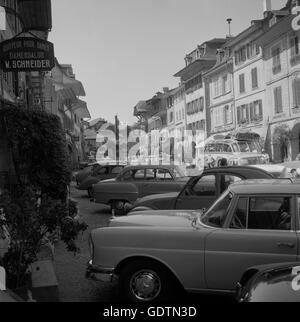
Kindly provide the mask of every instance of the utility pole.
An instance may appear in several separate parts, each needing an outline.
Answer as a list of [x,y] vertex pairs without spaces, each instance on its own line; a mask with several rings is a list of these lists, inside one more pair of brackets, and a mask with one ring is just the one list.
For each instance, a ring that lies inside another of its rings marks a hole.
[[119,162],[120,156],[120,138],[119,127],[120,123],[117,114],[115,117],[115,127],[116,143],[116,161]]

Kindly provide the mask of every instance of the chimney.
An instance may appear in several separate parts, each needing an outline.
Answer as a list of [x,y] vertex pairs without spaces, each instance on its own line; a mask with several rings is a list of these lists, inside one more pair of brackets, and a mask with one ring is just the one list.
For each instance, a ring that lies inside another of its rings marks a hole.
[[265,18],[268,14],[268,13],[272,11],[272,0],[263,0],[263,13]]

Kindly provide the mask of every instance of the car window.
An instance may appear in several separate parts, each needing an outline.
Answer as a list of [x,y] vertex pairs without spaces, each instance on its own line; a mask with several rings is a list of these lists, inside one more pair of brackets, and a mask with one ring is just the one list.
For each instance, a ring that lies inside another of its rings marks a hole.
[[169,170],[165,169],[157,169],[157,171],[156,176],[158,180],[166,181],[171,180],[173,179],[171,174]]
[[202,196],[216,196],[216,179],[215,175],[205,175],[207,176],[202,176],[194,186],[192,189],[193,195]]
[[233,152],[231,146],[228,144],[224,144],[224,152],[228,153],[232,153]]
[[109,170],[108,172],[109,168],[107,167],[103,167],[101,168],[96,170],[95,173],[98,175],[104,174],[108,174]]
[[227,190],[230,185],[236,182],[238,182],[242,180],[242,178],[235,175],[228,175],[222,174],[220,178],[220,187],[221,193],[222,193]]
[[[269,230],[291,230],[292,219],[291,206],[292,198],[288,197],[253,197],[249,199],[249,207],[246,202],[247,198],[241,198],[239,202],[235,211],[233,219],[230,227],[237,229]],[[246,221],[245,218],[245,213],[246,215]]]
[[133,175],[134,173],[131,169],[130,171],[127,171],[123,174],[122,179],[122,180],[127,181],[132,181],[133,179]]
[[143,169],[139,170],[135,170],[134,172],[133,179],[136,180],[144,180],[145,178],[145,170]]
[[232,229],[246,229],[248,225],[247,224],[248,202],[248,198],[239,198],[236,208],[234,212],[233,218],[231,222],[230,227]]
[[155,180],[156,178],[156,169],[146,169],[146,180]]
[[119,166],[115,167],[114,167],[111,172],[113,174],[119,174],[123,169],[123,167]]
[[220,228],[223,227],[224,222],[225,222],[228,211],[230,207],[233,196],[231,192],[227,191],[226,191],[213,205],[205,214],[201,219],[201,222],[206,225]]

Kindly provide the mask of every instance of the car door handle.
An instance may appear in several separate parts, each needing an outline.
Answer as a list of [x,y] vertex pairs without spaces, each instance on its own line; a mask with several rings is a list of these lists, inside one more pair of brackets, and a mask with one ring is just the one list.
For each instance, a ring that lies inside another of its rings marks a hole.
[[295,246],[295,244],[291,243],[286,243],[281,242],[277,243],[278,248],[279,247],[283,247],[294,248]]

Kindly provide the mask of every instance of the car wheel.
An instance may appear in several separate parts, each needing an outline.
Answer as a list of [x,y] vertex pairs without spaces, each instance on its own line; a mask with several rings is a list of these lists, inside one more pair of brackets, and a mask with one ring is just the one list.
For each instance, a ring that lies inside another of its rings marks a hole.
[[113,201],[112,204],[112,214],[116,216],[124,216],[125,214],[125,203],[124,201],[116,200],[118,201]]
[[121,272],[119,279],[119,286],[121,295],[126,301],[135,302],[146,303],[163,301],[169,299],[171,292],[170,287],[175,283],[171,283],[167,272],[159,265],[153,262],[133,262],[127,265]]

